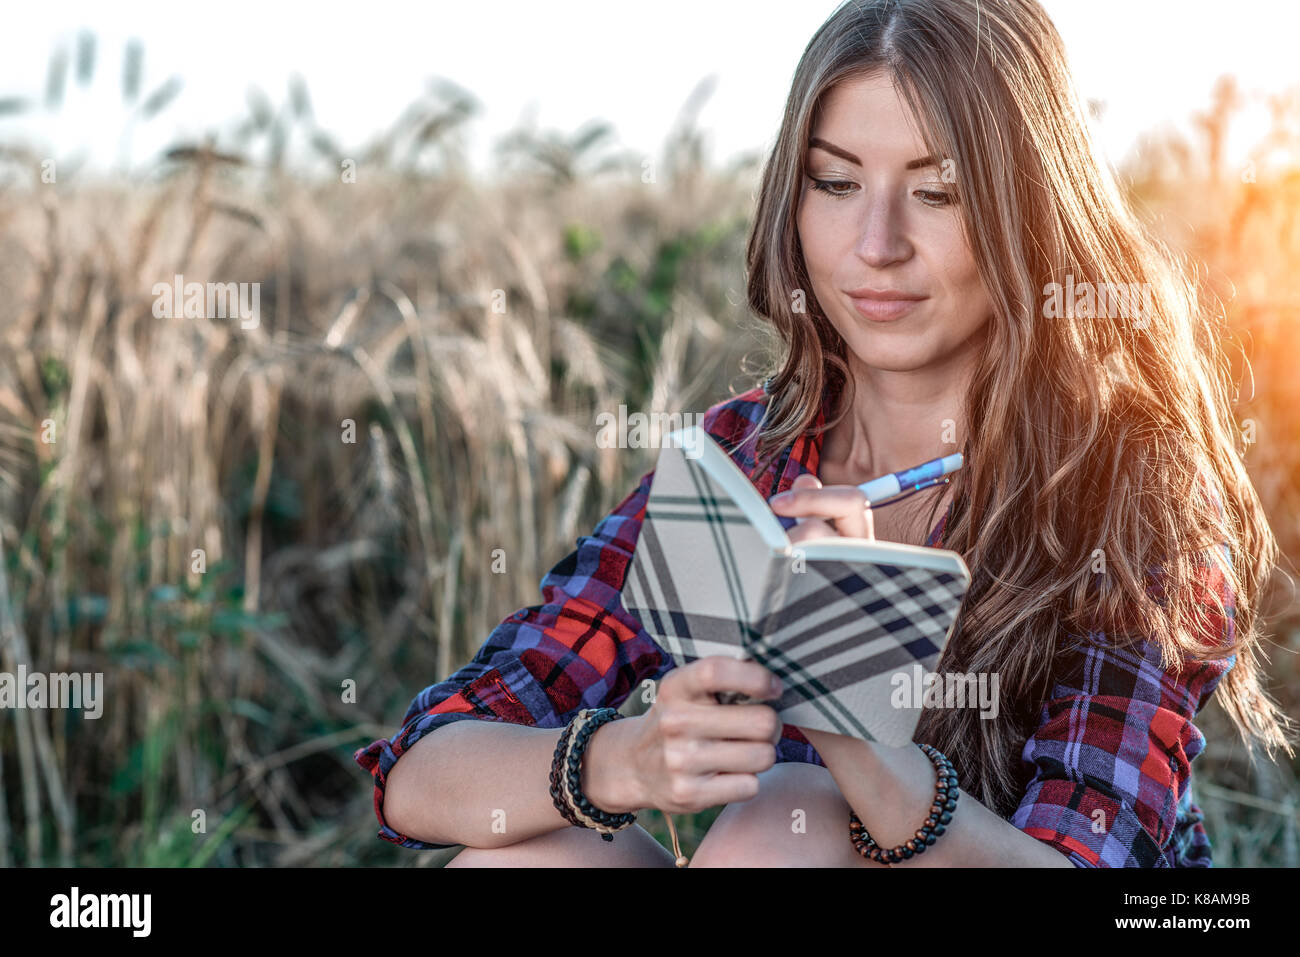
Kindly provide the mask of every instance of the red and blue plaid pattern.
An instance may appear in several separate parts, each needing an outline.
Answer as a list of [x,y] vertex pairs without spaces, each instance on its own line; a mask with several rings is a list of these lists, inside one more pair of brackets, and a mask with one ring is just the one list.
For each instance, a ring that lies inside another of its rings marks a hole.
[[[1212,866],[1202,812],[1190,798],[1190,764],[1206,743],[1192,721],[1236,659],[1196,662],[1171,673],[1160,668],[1158,647],[1149,642],[1120,650],[1087,647],[1068,659],[1021,757],[1030,783],[1009,823],[1058,849],[1079,867],[1157,867]],[[469,664],[415,696],[396,735],[358,750],[354,757],[372,775],[380,838],[410,849],[434,849],[456,846],[423,842],[394,831],[383,818],[385,778],[401,755],[425,735],[457,720],[491,720],[547,728],[562,728],[581,708],[618,707],[644,680],[658,681],[673,666],[671,658],[623,607],[621,590],[641,527],[653,470],[540,581],[543,603],[518,610],[495,628]],[[754,432],[765,408],[766,394],[757,388],[709,408],[702,426],[725,447],[766,499],[789,488],[800,473],[817,473],[822,436],[799,436],[762,475],[755,475]],[[795,726],[785,725],[776,761],[825,765],[819,754]],[[1234,598],[1218,568],[1205,564],[1205,586],[1219,591],[1226,610],[1218,640],[1232,641]],[[929,547],[941,547],[947,513],[926,539]],[[830,406],[828,394],[813,425],[823,425]],[[788,530],[796,519],[777,516]]]

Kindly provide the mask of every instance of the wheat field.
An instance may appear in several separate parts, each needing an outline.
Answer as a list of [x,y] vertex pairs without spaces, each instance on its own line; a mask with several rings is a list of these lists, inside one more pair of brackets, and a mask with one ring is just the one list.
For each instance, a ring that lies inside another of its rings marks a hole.
[[[539,599],[538,581],[652,466],[652,451],[598,448],[596,414],[619,409],[696,412],[750,386],[770,345],[744,307],[743,253],[759,158],[721,169],[710,163],[694,118],[704,86],[655,158],[620,153],[602,122],[568,133],[519,132],[501,144],[499,176],[471,176],[460,135],[476,114],[472,96],[447,83],[407,107],[384,136],[351,153],[316,125],[305,86],[296,83],[282,99],[257,93],[235,138],[186,143],[113,177],[85,174],[0,132],[0,671],[103,672],[106,707],[99,721],[61,710],[16,710],[0,718],[0,865],[288,866],[439,865],[445,855],[404,851],[377,839],[368,778],[351,761],[354,748],[392,733],[415,692],[467,661],[498,621]],[[1287,572],[1299,550],[1300,380],[1290,368],[1300,346],[1300,169],[1266,159],[1295,153],[1296,100],[1279,99],[1276,130],[1248,175],[1223,165],[1221,143],[1238,103],[1227,80],[1192,140],[1157,139],[1122,173],[1144,217],[1197,261],[1231,321],[1242,388],[1237,417],[1254,431],[1246,460],[1287,558],[1268,608],[1270,689],[1293,715],[1300,700],[1300,615]],[[1250,764],[1215,704],[1197,719],[1210,742],[1194,769],[1218,866],[1299,864],[1296,767]],[[260,283],[260,320],[156,317],[154,286],[174,278]],[[144,123],[166,109],[175,89],[140,90],[124,86]],[[691,847],[717,811],[679,822]],[[44,105],[0,100],[4,114],[59,106],[48,91]],[[667,844],[661,817],[647,813],[645,824]]]

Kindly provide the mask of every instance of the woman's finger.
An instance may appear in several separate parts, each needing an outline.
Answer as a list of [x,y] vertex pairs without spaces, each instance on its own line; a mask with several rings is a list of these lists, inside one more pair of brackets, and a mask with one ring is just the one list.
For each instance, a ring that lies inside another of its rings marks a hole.
[[[792,543],[815,537],[835,537],[840,534],[832,525],[819,519],[812,520],[800,518],[787,534]],[[823,487],[820,479],[812,473],[805,473],[796,477],[792,482],[791,489],[797,491],[805,489],[815,490]],[[788,504],[790,500],[787,492],[772,498],[773,504]],[[791,517],[797,517],[797,513],[786,510],[783,512]],[[784,509],[776,509],[777,513],[782,513]]]
[[842,535],[850,537],[869,539],[874,539],[874,522],[871,508],[864,495],[864,503],[861,509],[853,511],[836,524]]
[[802,520],[787,533],[788,537],[793,544],[814,538],[829,537],[838,537],[843,534],[829,523],[821,519],[812,518]]
[[863,538],[874,538],[874,524],[871,519],[867,497],[859,487],[846,485],[822,486],[813,476],[812,482],[799,482],[806,476],[799,476],[789,491],[773,497],[769,502],[776,514],[793,517],[825,519],[829,521],[835,535]]
[[810,487],[795,487],[770,499],[770,506],[779,514],[790,516],[809,516],[832,518],[863,510],[869,504],[865,493],[857,486],[837,485],[814,488]]

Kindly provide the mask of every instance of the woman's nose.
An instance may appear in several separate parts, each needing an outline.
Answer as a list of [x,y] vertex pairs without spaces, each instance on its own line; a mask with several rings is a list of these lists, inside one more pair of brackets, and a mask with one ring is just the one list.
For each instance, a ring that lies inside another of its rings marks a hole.
[[910,246],[903,232],[899,210],[890,196],[880,195],[870,200],[864,213],[855,249],[856,254],[866,263],[874,267],[880,267],[906,258],[910,253]]

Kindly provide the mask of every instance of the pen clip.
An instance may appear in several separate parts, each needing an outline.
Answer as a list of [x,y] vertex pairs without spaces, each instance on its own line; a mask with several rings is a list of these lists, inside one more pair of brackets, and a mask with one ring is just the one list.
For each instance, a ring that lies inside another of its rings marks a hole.
[[874,509],[897,503],[918,492],[940,484],[945,485],[950,484],[951,475],[928,480],[910,488],[901,490],[895,495],[870,503],[870,508]]

